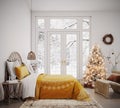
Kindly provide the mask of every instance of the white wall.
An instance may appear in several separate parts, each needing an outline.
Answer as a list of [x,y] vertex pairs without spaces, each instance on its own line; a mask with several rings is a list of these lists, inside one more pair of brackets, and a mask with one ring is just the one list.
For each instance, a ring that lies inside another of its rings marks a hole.
[[31,26],[31,14],[29,6],[25,0],[0,0],[0,82],[2,82],[4,81],[4,77],[5,69],[4,64],[7,59],[9,56],[11,52],[16,51],[20,53],[24,61],[26,58],[27,54],[30,50],[30,44]]
[[[110,52],[114,50],[117,55],[120,51],[119,45],[120,43],[120,28],[119,30],[120,26],[120,11],[56,11],[58,12],[54,11],[34,11],[32,15],[33,15],[33,20],[34,22],[34,17],[37,16],[91,16],[91,46],[96,43],[98,43],[100,45],[102,52],[104,56],[108,56]],[[113,34],[114,40],[113,44],[109,45],[104,44],[102,40],[103,36],[109,33]],[[111,66],[106,60],[106,66],[108,70],[109,73],[111,70]],[[119,67],[118,67],[120,71],[120,64],[119,62]],[[32,35],[35,36],[35,34]],[[33,32],[35,32],[34,30]],[[34,43],[33,44],[34,46]],[[120,60],[120,57],[119,58]]]
[[[94,12],[92,19],[92,33],[91,38],[92,44],[97,43],[100,45],[102,51],[104,56],[109,56],[112,52],[113,50],[116,54],[120,53],[120,46],[119,48],[120,42],[120,29],[119,31],[120,25],[120,11],[116,12]],[[114,39],[113,44],[109,45],[104,44],[102,40],[103,36],[108,33],[111,33],[113,35]],[[106,61],[106,65],[109,73],[110,72],[111,72],[112,65],[111,65],[107,62]],[[118,70],[120,70],[120,62],[119,62],[118,66]],[[119,59],[120,60],[120,56]]]
[[32,9],[35,11],[61,11],[59,10],[64,11],[98,11],[113,10],[120,10],[120,0],[32,0]]

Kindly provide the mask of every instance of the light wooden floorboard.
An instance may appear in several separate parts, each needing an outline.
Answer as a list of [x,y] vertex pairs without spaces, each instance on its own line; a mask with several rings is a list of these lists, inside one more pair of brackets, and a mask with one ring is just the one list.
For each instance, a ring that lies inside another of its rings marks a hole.
[[94,97],[95,100],[99,103],[101,103],[99,104],[103,106],[103,108],[120,108],[120,94],[118,94],[114,93],[111,89],[110,92],[110,97],[109,98],[105,98],[105,97],[99,94],[94,92],[94,89],[87,89],[87,90],[90,94],[90,95]]

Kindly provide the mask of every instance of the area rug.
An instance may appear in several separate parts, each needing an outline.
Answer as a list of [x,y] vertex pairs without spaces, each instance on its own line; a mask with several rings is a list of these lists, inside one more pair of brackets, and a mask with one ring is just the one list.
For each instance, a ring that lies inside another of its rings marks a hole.
[[86,101],[81,101],[66,99],[43,99],[39,100],[35,100],[37,101],[33,100],[28,100],[23,103],[20,107],[21,108],[103,108],[98,102],[93,99],[90,101],[84,102]]

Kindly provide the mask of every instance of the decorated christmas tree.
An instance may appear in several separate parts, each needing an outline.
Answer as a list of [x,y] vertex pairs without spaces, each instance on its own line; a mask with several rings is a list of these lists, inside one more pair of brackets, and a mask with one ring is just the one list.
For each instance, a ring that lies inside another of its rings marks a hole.
[[102,55],[101,51],[98,45],[94,45],[92,48],[92,51],[91,49],[90,55],[88,59],[88,63],[86,67],[84,78],[84,86],[87,87],[91,87],[89,88],[94,87],[94,83],[96,80],[97,79],[105,79],[106,77],[106,71],[104,63],[104,59]]

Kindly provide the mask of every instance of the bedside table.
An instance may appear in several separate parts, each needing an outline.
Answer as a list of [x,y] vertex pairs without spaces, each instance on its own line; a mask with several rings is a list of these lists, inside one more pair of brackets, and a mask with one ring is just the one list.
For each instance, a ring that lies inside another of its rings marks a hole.
[[12,99],[16,99],[20,100],[21,95],[22,83],[21,82],[17,80],[12,80],[14,81],[7,81],[2,83],[4,91],[4,98],[5,102],[7,102],[9,104],[11,100]]

